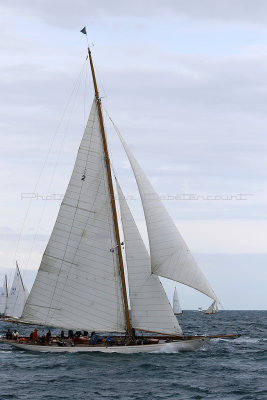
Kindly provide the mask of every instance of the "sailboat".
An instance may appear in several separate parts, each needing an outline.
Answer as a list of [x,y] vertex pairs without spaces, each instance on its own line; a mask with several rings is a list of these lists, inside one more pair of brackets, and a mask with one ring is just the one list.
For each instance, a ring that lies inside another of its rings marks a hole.
[[6,274],[4,280],[4,281],[0,297],[0,314],[1,318],[5,316],[6,312],[8,297],[7,277],[7,275]]
[[182,313],[182,311],[179,300],[176,287],[175,288],[173,298],[173,311],[175,315],[181,315]]
[[[199,268],[175,225],[117,128],[116,129],[132,168],[140,194],[146,221],[149,239],[150,255],[147,250],[121,188],[117,178],[112,175],[110,158],[102,112],[102,103],[99,95],[91,52],[88,46],[88,53],[95,93],[89,117],[79,149],[72,174],[67,188],[51,235],[43,255],[39,269],[19,322],[28,324],[91,332],[91,340],[94,335],[101,335],[101,340],[93,341],[83,337],[78,343],[66,338],[63,344],[55,339],[51,340],[47,345],[32,342],[28,337],[19,342],[11,342],[14,346],[28,350],[55,352],[104,352],[132,353],[162,351],[190,351],[198,349],[210,340],[211,336],[185,336],[173,311],[159,277],[164,277],[180,282],[204,293],[217,303],[218,299],[205,277]],[[116,181],[124,240],[121,242],[121,230],[118,223],[117,208],[114,185]],[[124,245],[129,288],[129,299],[126,287],[126,275],[124,267],[123,247]],[[131,306],[131,319],[129,313],[129,302]]]
[[9,291],[6,312],[7,317],[19,318],[21,317],[26,301],[28,297],[29,293],[23,282],[18,263],[16,263],[16,268],[14,277],[12,285],[10,290]]
[[18,263],[16,263],[16,268],[14,277],[12,285],[9,291],[7,285],[7,276],[5,276],[4,285],[1,293],[0,302],[0,313],[1,317],[5,319],[14,318],[20,318],[21,316],[29,293],[23,282]]
[[218,311],[218,307],[215,301],[214,301],[205,312],[205,314],[214,314]]

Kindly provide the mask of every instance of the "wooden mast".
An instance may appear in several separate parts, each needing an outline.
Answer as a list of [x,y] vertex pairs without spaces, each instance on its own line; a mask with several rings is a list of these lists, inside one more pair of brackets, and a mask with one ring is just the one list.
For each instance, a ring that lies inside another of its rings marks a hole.
[[115,199],[113,186],[109,156],[106,137],[104,125],[101,104],[101,99],[99,95],[92,58],[91,51],[88,45],[88,52],[95,92],[95,95],[97,106],[100,124],[102,138],[105,157],[109,188],[111,200],[112,209],[115,231],[117,245],[119,262],[122,285],[124,303],[124,307],[127,327],[128,334],[131,335],[131,325],[129,316],[129,312],[127,294],[124,270],[123,261],[118,223]]

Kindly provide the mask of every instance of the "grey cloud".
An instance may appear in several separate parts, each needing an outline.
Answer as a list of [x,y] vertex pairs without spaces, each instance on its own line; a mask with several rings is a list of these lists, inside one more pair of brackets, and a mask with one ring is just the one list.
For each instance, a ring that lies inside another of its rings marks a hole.
[[[256,168],[258,174],[264,175],[264,170],[257,165],[265,160],[264,149],[267,145],[265,131],[266,122],[265,109],[267,98],[264,69],[267,63],[265,56],[229,56],[225,57],[177,56],[163,52],[164,64],[161,68],[153,54],[145,54],[145,49],[140,48],[144,55],[142,64],[136,63],[126,69],[124,63],[111,62],[109,70],[100,63],[101,79],[105,84],[105,91],[108,95],[107,102],[113,116],[148,173],[152,170],[156,176],[163,175],[154,161],[151,165],[151,154],[156,154],[161,147],[161,158],[158,166],[171,164],[180,168],[178,176],[185,177],[189,174],[197,177],[228,176],[253,176]],[[73,79],[73,71],[67,70],[63,73],[50,71],[46,74],[46,68],[25,65],[9,69],[9,82],[0,82],[1,90],[6,96],[7,104],[2,104],[2,117],[11,133],[23,137],[24,133],[34,138],[27,151],[29,158],[32,153],[38,158],[42,150],[49,146],[52,132],[63,108],[61,104],[65,102],[66,87],[70,86],[69,81]],[[74,120],[73,127],[77,147],[82,128],[77,122],[81,113],[76,110],[73,116]],[[16,121],[9,115],[11,108],[16,117]],[[120,150],[116,144],[115,152]],[[256,152],[258,157],[254,160]]]
[[170,18],[183,17],[198,20],[220,22],[235,22],[259,24],[266,25],[266,19],[267,5],[264,0],[237,0],[233,1],[229,0],[220,1],[206,0],[181,0],[177,1],[173,0],[148,0],[144,1],[138,0],[130,2],[119,0],[112,1],[106,0],[102,0],[97,2],[85,0],[68,1],[60,0],[53,1],[31,0],[25,0],[22,2],[18,0],[14,0],[8,6],[15,13],[19,16],[26,12],[36,16],[48,23],[57,26],[69,28],[79,28],[82,22],[95,25],[103,22],[116,24],[116,20],[123,18],[140,20],[147,18],[154,18],[161,19],[165,17],[172,17]]

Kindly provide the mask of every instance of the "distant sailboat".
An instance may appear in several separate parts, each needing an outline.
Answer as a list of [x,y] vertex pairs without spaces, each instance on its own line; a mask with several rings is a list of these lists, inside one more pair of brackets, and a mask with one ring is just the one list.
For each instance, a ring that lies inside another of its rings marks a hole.
[[8,300],[8,294],[7,279],[7,275],[5,275],[4,281],[0,297],[0,316],[2,317],[6,315],[7,304]]
[[16,264],[16,268],[14,277],[12,285],[9,291],[6,312],[7,317],[19,318],[21,317],[26,301],[28,297],[29,293],[27,289],[24,285],[20,271],[17,262]]
[[218,311],[218,307],[216,302],[215,300],[205,312],[205,314],[214,314]]
[[[104,337],[116,332],[112,337],[113,345],[109,345],[104,341],[98,344],[92,344],[88,341],[86,346],[65,342],[65,347],[54,345],[47,346],[45,351],[54,352],[92,352],[96,351],[126,353],[151,352],[164,348],[172,350],[188,351],[197,349],[205,344],[211,337],[205,336],[185,336],[175,316],[159,278],[161,276],[180,282],[202,292],[217,302],[217,297],[199,268],[171,218],[123,138],[116,129],[132,167],[141,197],[149,238],[150,254],[148,253],[119,184],[116,179],[119,200],[126,255],[129,289],[129,300],[126,289],[126,275],[124,269],[116,202],[114,192],[109,152],[103,120],[101,99],[98,91],[91,52],[88,47],[88,52],[95,91],[95,96],[70,180],[33,286],[24,308],[20,322],[76,330],[100,332]],[[27,337],[24,343],[12,343],[18,347],[29,350],[44,351],[44,346],[32,343]],[[147,336],[137,336],[135,331],[145,331]],[[129,316],[129,301],[131,305],[131,320]],[[86,33],[85,27],[81,32]]]
[[12,285],[8,291],[7,282],[7,277],[5,276],[4,286],[3,287],[0,298],[0,315],[5,318],[20,318],[21,316],[29,293],[26,287],[24,286],[20,271],[17,262],[16,264],[16,268],[14,277]]
[[175,315],[181,315],[182,313],[182,311],[179,300],[176,287],[175,288],[173,298],[173,311]]

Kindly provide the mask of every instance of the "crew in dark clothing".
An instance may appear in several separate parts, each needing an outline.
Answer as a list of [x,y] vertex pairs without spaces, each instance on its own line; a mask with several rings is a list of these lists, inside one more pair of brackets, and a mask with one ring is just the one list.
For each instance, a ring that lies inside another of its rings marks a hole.
[[43,345],[46,343],[46,336],[43,334],[39,339],[40,344]]
[[136,336],[135,334],[135,330],[133,327],[131,331],[132,332],[132,336],[135,340]]
[[73,339],[74,337],[74,335],[73,330],[69,330],[68,333],[68,337],[69,339]]
[[64,331],[62,330],[60,335],[61,339],[64,339],[65,337]]
[[9,328],[6,334],[6,339],[11,340],[12,338],[12,332],[11,334],[10,330]]
[[94,330],[91,334],[89,344],[93,345],[96,344],[98,338]]
[[50,340],[52,335],[51,334],[51,330],[49,330],[46,335],[46,341],[49,342]]

